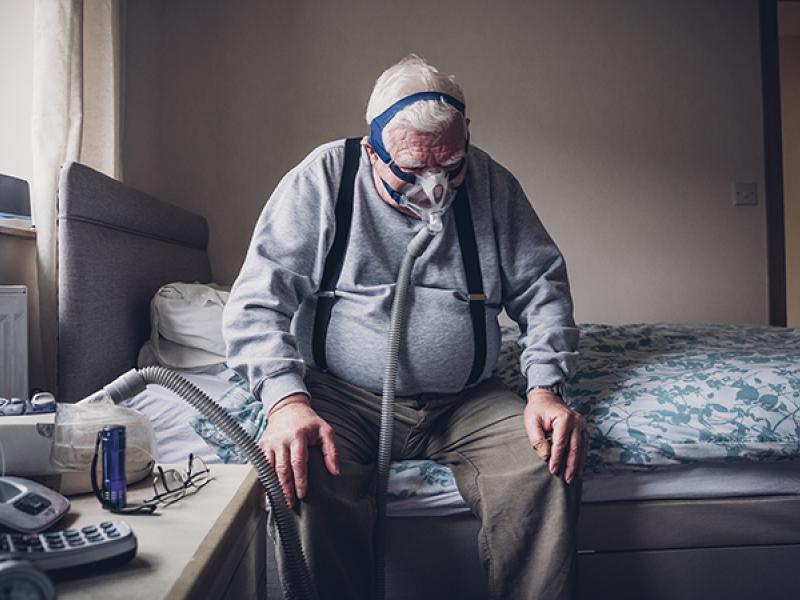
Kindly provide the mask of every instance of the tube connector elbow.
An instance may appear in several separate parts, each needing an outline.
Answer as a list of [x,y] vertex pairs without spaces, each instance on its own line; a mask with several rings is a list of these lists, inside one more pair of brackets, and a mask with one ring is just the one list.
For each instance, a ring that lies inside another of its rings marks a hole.
[[440,212],[431,212],[428,216],[427,228],[429,232],[432,236],[440,232],[443,227],[442,216]]
[[116,405],[127,399],[131,398],[146,389],[147,383],[144,376],[136,369],[131,369],[104,387],[103,390],[112,400]]

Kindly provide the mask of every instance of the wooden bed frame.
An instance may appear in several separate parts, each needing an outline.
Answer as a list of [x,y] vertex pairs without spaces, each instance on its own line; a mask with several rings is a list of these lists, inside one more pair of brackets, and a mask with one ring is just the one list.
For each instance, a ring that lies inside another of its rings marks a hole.
[[[149,302],[159,286],[172,281],[211,281],[207,251],[208,232],[205,219],[132,189],[75,162],[63,168],[59,192],[59,401],[75,402],[135,365],[138,350],[149,335]],[[788,598],[800,595],[800,495],[710,499],[595,502],[582,504],[578,532],[581,598],[627,600],[725,600],[757,598]],[[388,599],[485,599],[485,579],[477,554],[478,520],[470,515],[443,517],[390,518],[387,558]],[[268,548],[268,598],[281,598],[272,552]]]

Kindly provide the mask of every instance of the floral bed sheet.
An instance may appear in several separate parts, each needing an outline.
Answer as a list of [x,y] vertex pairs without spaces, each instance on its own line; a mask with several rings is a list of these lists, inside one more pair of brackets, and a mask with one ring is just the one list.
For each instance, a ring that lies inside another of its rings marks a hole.
[[[789,460],[800,456],[800,330],[754,326],[647,324],[617,326],[586,324],[581,326],[581,352],[576,373],[567,384],[567,402],[585,417],[590,433],[590,446],[586,464],[587,475],[618,470],[648,470],[680,464],[715,461],[770,461]],[[456,490],[451,471],[431,461],[404,461],[393,463],[390,478],[390,495],[397,499],[434,496]],[[228,378],[229,386],[219,401],[255,440],[267,426],[261,405],[249,392],[245,381],[229,368],[220,375]],[[524,397],[526,382],[519,369],[518,328],[508,327],[503,329],[503,347],[495,374]],[[196,416],[191,425],[215,449],[223,462],[244,462],[236,448],[202,415]]]

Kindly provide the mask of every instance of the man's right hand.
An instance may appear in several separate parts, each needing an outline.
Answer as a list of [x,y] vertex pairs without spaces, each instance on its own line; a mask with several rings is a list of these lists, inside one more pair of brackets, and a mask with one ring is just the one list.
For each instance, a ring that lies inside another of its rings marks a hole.
[[302,499],[306,495],[308,484],[307,467],[309,446],[320,445],[326,467],[331,474],[339,475],[333,428],[311,408],[308,397],[303,394],[296,394],[282,399],[268,414],[268,426],[259,444],[278,476],[289,507],[293,507],[296,498]]

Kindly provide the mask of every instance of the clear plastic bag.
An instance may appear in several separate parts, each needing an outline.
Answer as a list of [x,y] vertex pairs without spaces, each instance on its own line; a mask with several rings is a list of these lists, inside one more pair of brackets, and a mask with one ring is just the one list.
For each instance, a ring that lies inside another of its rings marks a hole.
[[124,425],[126,430],[126,479],[129,483],[137,481],[150,473],[155,463],[157,450],[155,434],[149,419],[137,411],[115,405],[111,399],[94,402],[86,402],[75,404],[57,403],[51,459],[54,464],[63,469],[89,472],[95,449],[97,433],[104,427],[112,425]]

